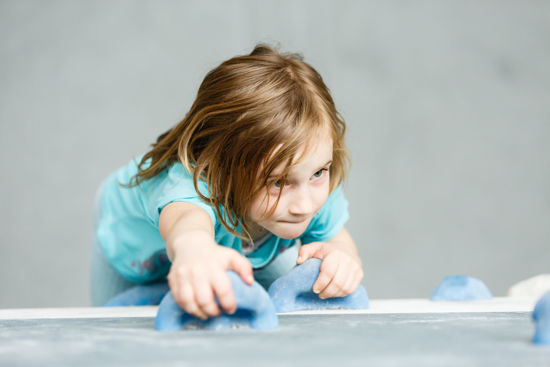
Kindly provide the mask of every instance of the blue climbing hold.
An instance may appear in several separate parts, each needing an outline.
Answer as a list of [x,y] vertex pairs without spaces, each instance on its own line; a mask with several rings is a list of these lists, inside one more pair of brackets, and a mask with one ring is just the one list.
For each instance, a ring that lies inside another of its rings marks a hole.
[[534,309],[532,316],[536,329],[533,341],[534,344],[543,345],[550,345],[550,291],[542,296],[537,303]]
[[168,292],[161,302],[155,321],[155,329],[161,331],[172,331],[186,329],[212,329],[216,330],[237,327],[248,327],[256,329],[270,329],[278,327],[278,319],[272,302],[267,293],[259,284],[255,282],[251,285],[247,285],[234,271],[228,271],[227,273],[231,281],[237,306],[237,311],[233,314],[227,314],[223,313],[216,317],[212,317],[206,320],[202,320],[191,315],[182,310],[175,301],[171,292]]
[[276,312],[288,312],[302,310],[335,309],[365,309],[369,308],[369,304],[368,295],[364,287],[360,285],[355,292],[347,296],[323,299],[313,292],[312,288],[320,272],[321,260],[314,258],[310,258],[302,264],[295,267],[285,275],[277,279],[269,288],[268,292],[275,306]]
[[168,282],[160,282],[152,284],[135,286],[123,292],[109,300],[104,306],[107,307],[130,306],[135,306],[158,305],[169,290]]
[[464,276],[446,276],[432,294],[430,299],[433,301],[464,301],[487,300],[492,299],[492,294],[485,284],[480,280],[472,277]]

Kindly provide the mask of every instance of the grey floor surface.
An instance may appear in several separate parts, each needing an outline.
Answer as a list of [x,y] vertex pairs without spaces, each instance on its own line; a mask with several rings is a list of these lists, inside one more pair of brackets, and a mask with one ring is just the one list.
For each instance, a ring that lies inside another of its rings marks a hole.
[[219,331],[206,331],[158,332],[153,329],[154,318],[43,319],[39,320],[0,320],[0,366],[247,366],[492,366],[550,366],[550,347],[538,347],[531,344],[533,328],[529,313],[460,313],[456,314],[415,314],[281,315],[279,329],[268,331],[242,329]]

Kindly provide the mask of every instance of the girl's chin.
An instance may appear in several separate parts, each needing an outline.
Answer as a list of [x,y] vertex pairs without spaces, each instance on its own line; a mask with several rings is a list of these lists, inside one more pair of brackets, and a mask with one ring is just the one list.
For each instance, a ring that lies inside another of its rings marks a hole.
[[[274,234],[278,237],[284,239],[295,239],[301,236],[305,231],[309,223],[297,225],[294,224],[290,225],[296,228],[278,228],[277,230],[271,232]],[[284,226],[286,227],[289,225],[288,224]]]
[[288,239],[286,240],[296,239],[300,237],[300,236],[303,232],[299,234],[285,234],[275,235],[278,237],[282,239]]

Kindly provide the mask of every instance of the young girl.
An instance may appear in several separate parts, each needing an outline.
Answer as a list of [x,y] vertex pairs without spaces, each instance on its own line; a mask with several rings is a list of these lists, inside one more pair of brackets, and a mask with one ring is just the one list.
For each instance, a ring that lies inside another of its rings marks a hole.
[[275,279],[312,256],[322,260],[321,271],[312,289],[322,298],[345,296],[355,291],[363,276],[362,266],[354,242],[344,227],[348,217],[347,202],[340,186],[347,169],[347,151],[344,144],[345,123],[338,114],[331,96],[320,75],[297,55],[279,53],[270,47],[259,45],[250,54],[229,59],[206,75],[190,110],[179,124],[159,137],[150,151],[109,176],[102,186],[97,202],[96,247],[92,269],[92,297],[94,305],[100,305],[130,286],[167,279],[176,302],[186,311],[202,319],[218,315],[221,311],[215,300],[216,296],[224,312],[233,313],[237,307],[226,270],[235,270],[248,285],[256,280],[266,287]]

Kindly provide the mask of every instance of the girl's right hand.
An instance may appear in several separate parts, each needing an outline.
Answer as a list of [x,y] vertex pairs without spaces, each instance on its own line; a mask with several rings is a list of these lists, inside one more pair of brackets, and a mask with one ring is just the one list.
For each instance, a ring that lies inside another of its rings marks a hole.
[[220,309],[215,299],[216,296],[220,305],[226,313],[231,314],[236,311],[236,302],[230,280],[226,273],[227,270],[233,270],[240,275],[245,283],[250,285],[254,282],[251,264],[247,259],[236,251],[216,244],[210,236],[199,238],[187,239],[185,245],[179,246],[176,251],[168,277],[169,285],[175,300],[183,310],[203,320],[220,314]]

